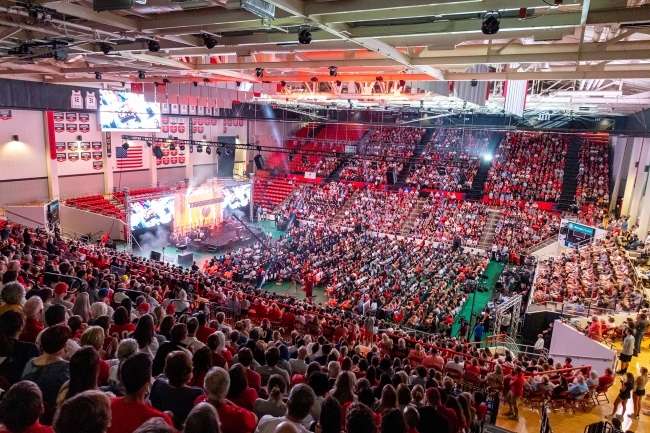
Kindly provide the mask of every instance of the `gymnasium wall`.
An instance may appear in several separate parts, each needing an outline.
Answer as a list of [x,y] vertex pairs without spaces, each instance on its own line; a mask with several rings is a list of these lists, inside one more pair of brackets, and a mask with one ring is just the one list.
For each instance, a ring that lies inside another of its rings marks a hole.
[[102,194],[104,191],[104,178],[102,173],[92,172],[94,173],[73,175],[59,176],[59,181],[60,197],[64,199],[83,195],[96,194]]
[[185,177],[185,167],[157,167],[157,173],[158,183],[162,185],[164,184],[171,185],[175,184],[176,182],[183,181]]

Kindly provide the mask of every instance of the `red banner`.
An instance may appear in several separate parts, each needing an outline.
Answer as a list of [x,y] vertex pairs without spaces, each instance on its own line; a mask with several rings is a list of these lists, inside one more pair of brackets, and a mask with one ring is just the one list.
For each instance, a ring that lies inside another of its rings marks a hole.
[[50,158],[53,160],[57,160],[56,142],[54,126],[54,115],[53,111],[46,111],[47,123],[47,127],[49,144],[50,154]]

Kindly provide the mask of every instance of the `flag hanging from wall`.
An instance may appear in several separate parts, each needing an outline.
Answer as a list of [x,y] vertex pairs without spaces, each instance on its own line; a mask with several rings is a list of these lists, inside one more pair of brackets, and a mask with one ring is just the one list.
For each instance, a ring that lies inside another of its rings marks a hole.
[[116,162],[116,168],[121,170],[122,169],[130,169],[139,168],[143,167],[143,150],[142,146],[131,146],[126,150],[120,146],[115,147]]

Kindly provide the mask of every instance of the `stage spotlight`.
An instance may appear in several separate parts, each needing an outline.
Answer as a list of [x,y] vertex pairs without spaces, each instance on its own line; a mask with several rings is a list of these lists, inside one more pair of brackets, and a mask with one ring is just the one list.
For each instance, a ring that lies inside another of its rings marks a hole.
[[130,146],[129,147],[129,143],[125,141],[122,145],[122,147],[124,150],[128,150]]
[[318,78],[316,77],[311,77],[310,81],[313,82],[318,82]]
[[138,78],[141,79],[145,79],[146,77],[146,75],[144,71],[138,71]]
[[228,155],[226,156],[230,155],[230,152],[227,148],[225,151],[225,155]]
[[289,154],[288,157],[288,161],[291,162],[293,161],[294,157],[294,155],[293,154]]
[[163,78],[163,83],[168,84],[172,82],[167,78]]
[[329,69],[329,75],[332,76],[337,76],[337,74],[338,70],[336,66],[330,66]]
[[222,153],[220,149],[217,149],[216,151],[216,155],[219,156],[221,156]]
[[147,147],[152,147],[153,143],[151,141],[147,141],[146,143]]
[[175,142],[171,142],[169,148],[170,151],[174,151],[176,148],[175,144],[173,143]]
[[281,79],[280,83],[284,88],[287,84],[286,81],[282,80]]
[[203,81],[204,83],[208,83],[211,81],[207,78],[204,78]]
[[196,148],[197,153],[202,153],[203,149],[203,146],[201,145],[197,145]]
[[211,49],[218,45],[218,41],[213,37],[209,35],[204,33],[203,38],[204,44],[207,49]]
[[154,40],[150,40],[148,43],[148,50],[151,52],[158,52],[160,49],[160,45],[158,41]]
[[95,77],[97,80],[101,80],[102,78],[102,73],[100,72],[95,72]]
[[338,86],[340,87],[342,84],[343,83],[339,80],[338,79],[335,83],[337,87]]
[[196,87],[198,87],[198,82],[194,81],[196,82],[193,82],[193,86]]
[[261,78],[263,77],[264,69],[262,68],[257,68],[256,67],[255,72],[257,78]]
[[477,87],[478,83],[479,82],[475,79],[472,79],[470,82],[471,87]]
[[206,146],[205,153],[208,155],[212,154],[211,153],[211,148],[210,146]]
[[107,55],[113,50],[112,46],[106,43],[101,43],[100,46],[101,51],[106,55]]
[[483,34],[488,35],[493,35],[499,32],[501,15],[498,11],[488,11],[485,15],[482,24],[481,29]]
[[300,44],[310,44],[312,40],[312,36],[310,32],[308,31],[310,30],[309,26],[301,26],[299,31],[298,40]]
[[184,151],[185,149],[185,145],[181,143],[180,145],[179,143],[179,149],[180,151]]
[[483,155],[483,159],[487,162],[488,162],[492,161],[493,157],[491,154],[487,154],[487,153]]

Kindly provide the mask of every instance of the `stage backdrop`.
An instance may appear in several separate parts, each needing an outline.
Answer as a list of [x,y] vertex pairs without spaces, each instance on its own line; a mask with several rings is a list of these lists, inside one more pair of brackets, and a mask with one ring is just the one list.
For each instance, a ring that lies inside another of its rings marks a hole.
[[175,229],[181,229],[184,231],[191,227],[204,226],[213,226],[221,222],[222,218],[221,204],[223,201],[223,197],[221,187],[214,187],[209,179],[207,184],[198,188],[193,188],[186,190],[182,190],[176,195],[175,206]]

